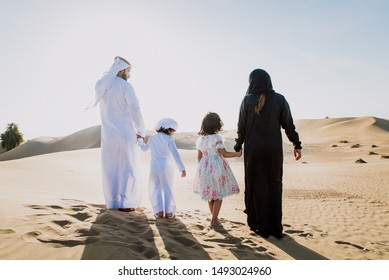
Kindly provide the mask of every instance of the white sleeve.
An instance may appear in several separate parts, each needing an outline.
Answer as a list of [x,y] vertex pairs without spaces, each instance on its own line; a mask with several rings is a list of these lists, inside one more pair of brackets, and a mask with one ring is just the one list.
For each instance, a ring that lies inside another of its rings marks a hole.
[[177,147],[174,141],[173,137],[172,136],[169,142],[169,148],[176,163],[179,170],[180,172],[185,171],[185,167],[180,155],[179,154]]
[[141,135],[143,138],[146,134],[145,131],[145,127],[143,117],[141,113],[139,102],[134,89],[130,83],[126,82],[124,88],[124,96],[127,103],[129,107],[131,116],[137,130],[137,134]]
[[138,138],[140,139],[137,139],[137,143],[139,147],[140,147],[142,151],[146,151],[149,150],[150,144],[149,146],[150,138],[145,144],[142,138]]

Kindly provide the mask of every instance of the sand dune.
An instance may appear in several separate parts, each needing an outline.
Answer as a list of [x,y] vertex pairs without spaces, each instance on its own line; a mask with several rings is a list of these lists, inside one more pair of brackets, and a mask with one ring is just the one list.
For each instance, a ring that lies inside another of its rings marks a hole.
[[315,143],[317,142],[322,143],[332,141],[338,142],[347,139],[352,140],[356,138],[359,140],[375,140],[381,142],[381,137],[383,142],[387,142],[389,127],[389,121],[387,120],[371,117],[361,117],[359,118],[341,118],[331,119],[309,120],[300,120],[296,121],[296,126],[304,142]]
[[[363,117],[359,118],[345,118],[325,119],[303,120],[296,120],[296,126],[298,131],[304,144],[325,143],[336,143],[342,141],[346,141],[351,142],[357,139],[360,141],[379,144],[389,142],[388,134],[389,130],[389,121],[382,119],[371,117]],[[30,140],[16,148],[0,155],[0,161],[16,159],[50,153],[100,147],[100,134],[101,128],[99,125],[76,132],[68,136],[62,137],[41,137]],[[182,133],[178,132],[174,136],[175,141],[178,148],[191,150],[195,148],[195,142],[198,136],[197,132],[186,132]],[[221,131],[221,133],[225,139],[227,149],[232,150],[235,143],[236,134],[236,130]],[[153,134],[155,132],[148,130],[147,135]],[[285,135],[285,144],[289,144]]]
[[[299,120],[296,121],[296,126],[299,133],[304,144],[327,143],[337,143],[341,141],[353,142],[355,140],[372,143],[380,144],[384,144],[389,142],[388,134],[389,130],[389,121],[382,119],[371,117],[361,117],[359,118],[346,118]],[[20,146],[10,151],[0,154],[0,161],[16,159],[50,153],[100,147],[100,135],[101,127],[98,125],[74,133],[68,136],[60,137],[41,137],[30,140],[24,143]],[[195,148],[195,142],[198,136],[197,132],[186,132],[182,133],[178,132],[174,136],[175,141],[178,148],[191,150]],[[236,134],[236,130],[228,130],[221,132],[226,142],[227,149],[232,150],[235,143]],[[290,144],[285,135],[286,148]],[[148,130],[147,133],[148,136],[155,132]]]
[[[241,193],[225,199],[220,213],[222,228],[211,228],[208,207],[192,190],[193,177],[197,166],[197,153],[194,147],[197,133],[176,133],[175,139],[187,169],[187,178],[175,177],[178,213],[175,220],[156,220],[153,215],[148,198],[149,153],[141,153],[143,192],[143,202],[135,213],[124,213],[105,209],[101,183],[99,125],[61,138],[43,137],[32,140],[15,149],[0,156],[0,259],[160,259],[261,259],[265,260],[316,259],[366,259],[389,260],[389,159],[381,157],[389,154],[389,133],[387,120],[370,117],[314,120],[298,120],[296,125],[303,141],[303,159],[297,162],[292,158],[292,146],[286,141],[284,145],[285,160],[284,171],[284,199],[283,220],[285,237],[280,240],[271,237],[264,239],[253,234],[246,225],[243,200],[244,178],[242,159],[228,159],[241,188]],[[237,131],[222,131],[227,144],[231,148]],[[363,158],[367,164],[354,163],[359,158]]]
[[17,159],[50,153],[75,150],[94,148],[100,147],[100,143],[101,139],[100,135],[101,127],[99,126],[95,126],[74,133],[68,136],[60,137],[39,137],[28,141],[24,143],[18,147],[2,154],[0,154],[0,161]]

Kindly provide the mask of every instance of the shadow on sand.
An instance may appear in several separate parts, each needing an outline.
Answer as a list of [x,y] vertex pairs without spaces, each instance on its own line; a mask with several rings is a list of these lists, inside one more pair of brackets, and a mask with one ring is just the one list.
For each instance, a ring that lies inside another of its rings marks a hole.
[[[79,258],[87,260],[156,260],[161,259],[184,260],[209,260],[214,258],[227,257],[232,254],[237,260],[249,260],[260,259],[264,260],[277,259],[268,246],[257,237],[242,235],[241,231],[243,224],[237,222],[225,221],[226,228],[221,226],[210,229],[204,224],[184,224],[179,218],[171,219],[149,219],[142,209],[129,213],[112,210],[107,210],[101,205],[88,204],[82,201],[64,199],[62,205],[24,205],[38,212],[26,217],[26,222],[31,229],[20,236],[25,242],[40,244],[54,248],[69,248],[81,246],[72,255],[81,253]],[[296,242],[290,235],[286,235],[280,240],[271,237],[264,240],[274,245],[296,260],[324,260],[328,259]],[[53,259],[64,259],[60,252],[65,252],[65,256],[70,257],[65,251],[53,251],[49,252],[57,252]],[[231,252],[220,255],[220,251]],[[191,233],[190,229],[196,229]],[[182,218],[186,218],[185,214]]]
[[283,238],[279,239],[272,237],[265,239],[270,243],[271,243],[277,247],[282,250],[296,260],[327,260],[329,259],[312,250],[302,245],[297,242],[291,237],[288,235],[284,234]]
[[[274,258],[268,250],[268,249],[263,246],[258,244],[252,240],[248,238],[236,237],[232,235],[230,231],[226,230],[223,226],[213,228],[213,229],[225,238],[219,239],[211,239],[211,241],[220,243],[222,247],[227,249],[239,260],[273,260]],[[229,223],[234,224],[234,221]],[[236,223],[239,224],[242,226],[240,223]]]
[[[134,260],[159,259],[159,254],[154,242],[154,236],[147,216],[143,213],[128,213],[111,210],[100,209],[102,210],[97,216],[90,229],[91,237],[95,242],[88,242],[88,237],[85,242],[85,248],[83,253],[81,259],[96,260],[96,259],[105,260],[118,260],[129,259]],[[98,239],[94,235],[98,233]]]
[[205,250],[203,246],[197,240],[188,230],[185,224],[183,223],[177,217],[173,219],[156,219],[156,225],[160,235],[165,245],[165,249],[166,249],[169,255],[171,260],[210,260],[211,258]]

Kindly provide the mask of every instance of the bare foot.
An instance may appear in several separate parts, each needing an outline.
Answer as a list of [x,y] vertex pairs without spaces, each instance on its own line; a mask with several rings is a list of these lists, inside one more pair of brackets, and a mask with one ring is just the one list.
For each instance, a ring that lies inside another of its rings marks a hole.
[[219,219],[218,218],[216,219],[212,219],[210,224],[213,228],[213,226],[217,226],[221,225],[221,223]]

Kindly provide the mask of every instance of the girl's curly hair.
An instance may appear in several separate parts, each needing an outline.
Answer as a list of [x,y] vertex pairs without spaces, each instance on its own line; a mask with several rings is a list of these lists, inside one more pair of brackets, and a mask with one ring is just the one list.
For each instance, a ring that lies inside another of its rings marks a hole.
[[203,136],[206,135],[214,134],[222,130],[223,125],[224,125],[218,114],[213,112],[208,112],[210,113],[207,113],[202,122],[200,132],[199,130],[198,134]]

